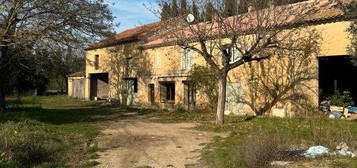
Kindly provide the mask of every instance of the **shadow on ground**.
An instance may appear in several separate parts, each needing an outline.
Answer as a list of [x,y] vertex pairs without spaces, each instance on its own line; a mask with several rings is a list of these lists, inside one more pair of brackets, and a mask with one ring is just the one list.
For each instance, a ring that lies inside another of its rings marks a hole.
[[81,101],[74,99],[70,99],[64,96],[50,96],[52,97],[29,98],[23,98],[23,100],[12,99],[10,98],[8,102],[10,107],[9,111],[0,114],[0,122],[14,121],[29,120],[34,120],[49,124],[66,124],[88,122],[93,123],[107,121],[118,120],[145,114],[149,113],[149,110],[142,110],[116,106],[104,103],[93,102],[85,101]]

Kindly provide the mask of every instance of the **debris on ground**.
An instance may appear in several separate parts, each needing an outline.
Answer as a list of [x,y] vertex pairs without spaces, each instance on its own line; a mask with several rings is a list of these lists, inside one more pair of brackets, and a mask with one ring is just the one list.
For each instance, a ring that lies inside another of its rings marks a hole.
[[357,113],[357,107],[351,106],[347,107],[347,109],[348,109],[350,113]]
[[344,142],[340,143],[336,148],[338,150],[348,150],[349,149],[348,145]]
[[340,112],[332,111],[334,112],[330,112],[328,116],[330,119],[339,119],[343,117],[343,114]]
[[320,110],[325,113],[331,112],[330,111],[330,106],[331,102],[329,101],[322,101],[320,104]]
[[349,120],[357,119],[357,107],[353,106],[335,106],[330,102],[332,101],[322,101],[320,104],[320,110],[328,116],[328,118],[333,119],[351,119]]
[[336,106],[330,106],[330,111],[333,112],[343,112],[344,111],[344,107]]
[[[325,155],[330,153],[331,151],[331,150],[323,146],[312,146],[314,147],[310,147],[305,153],[302,154],[307,158],[316,158],[314,157]],[[331,153],[331,155],[338,155],[352,157],[352,158],[357,157],[357,153],[356,153],[349,151],[349,148],[347,144],[343,142],[336,147],[336,152]]]
[[353,158],[356,157],[357,154],[350,151],[349,152],[349,148],[348,145],[344,142],[340,143],[336,148],[337,150],[337,154],[344,156],[348,156]]
[[350,151],[342,150],[340,150],[336,152],[339,153],[337,154],[344,156],[346,156],[354,158],[357,156],[357,154],[354,153]]
[[324,155],[329,153],[330,151],[331,150],[323,146],[312,146],[314,147],[310,147],[305,153],[302,154],[306,157],[309,158],[315,158],[315,157]]
[[333,119],[345,119],[352,118],[352,119],[356,118],[357,114],[357,107],[353,106],[342,107],[338,106],[330,106],[329,102],[322,102],[320,106],[321,111],[327,114],[328,118]]

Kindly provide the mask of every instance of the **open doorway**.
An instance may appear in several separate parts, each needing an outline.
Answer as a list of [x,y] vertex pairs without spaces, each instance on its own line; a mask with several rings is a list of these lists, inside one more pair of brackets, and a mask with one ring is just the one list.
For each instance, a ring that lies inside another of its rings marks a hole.
[[95,74],[90,74],[90,97],[92,101],[95,97],[98,99],[107,99],[109,96],[109,77],[108,73],[97,73]]
[[174,104],[175,102],[175,82],[160,82],[160,99],[161,103],[170,104]]
[[135,95],[138,91],[138,82],[137,78],[124,78],[126,86],[125,85],[126,89],[124,91],[125,94],[123,94],[123,100],[122,100],[124,104],[129,105],[127,106],[134,105],[135,103]]
[[185,81],[183,82],[184,86],[184,100],[185,108],[190,111],[194,109],[196,104],[196,90],[192,82],[188,81]]
[[319,57],[319,84],[320,102],[324,100],[328,96],[334,93],[336,89],[342,92],[347,91],[351,92],[351,96],[353,97],[354,102],[357,102],[357,84],[355,79],[357,74],[357,67],[353,65],[351,61],[350,56],[328,56],[324,57]]
[[153,84],[149,84],[148,87],[149,88],[148,95],[149,100],[148,100],[151,105],[154,105],[155,103],[155,85]]

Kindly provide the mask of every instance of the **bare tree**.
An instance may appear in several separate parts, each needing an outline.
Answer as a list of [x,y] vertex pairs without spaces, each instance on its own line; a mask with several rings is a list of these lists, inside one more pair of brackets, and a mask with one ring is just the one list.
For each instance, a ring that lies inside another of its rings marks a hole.
[[[316,13],[322,6],[332,3],[329,1],[310,1],[284,6],[278,6],[274,4],[275,0],[253,0],[246,4],[249,12],[226,18],[224,16],[224,4],[222,0],[192,0],[198,6],[200,11],[204,10],[206,4],[209,3],[213,5],[214,16],[212,21],[203,23],[193,24],[195,22],[188,22],[184,16],[179,19],[175,19],[171,24],[167,24],[170,31],[163,34],[166,43],[179,45],[184,49],[192,50],[202,57],[211,69],[214,74],[218,77],[218,95],[216,124],[222,124],[224,121],[224,114],[226,102],[227,77],[229,72],[234,69],[250,62],[259,62],[269,59],[278,52],[292,51],[290,50],[301,51],[305,49],[301,47],[301,41],[309,38],[309,34],[304,34],[304,23],[308,22],[310,17]],[[153,40],[148,46],[155,45],[155,40]],[[289,37],[296,37],[295,41]],[[243,9],[240,7],[235,9],[238,10]],[[243,13],[239,11],[232,13]],[[262,4],[267,4],[267,6],[262,6]],[[174,26],[175,30],[171,31]]]
[[113,18],[106,4],[101,0],[96,1],[82,0],[59,0],[55,1],[49,0],[0,0],[0,29],[2,30],[0,33],[0,42],[2,57],[6,57],[6,50],[8,46],[19,44],[27,46],[33,46],[40,43],[46,43],[50,41],[65,44],[72,42],[87,42],[110,33],[112,26],[111,22]]
[[1,71],[0,77],[2,80],[0,83],[0,92],[5,89],[7,82],[3,80],[7,79],[10,72],[6,72],[8,65],[11,64],[11,57],[10,48],[16,46],[24,47],[30,50],[54,44],[62,46],[77,44],[81,43],[83,46],[89,42],[93,42],[98,38],[109,35],[112,29],[112,23],[113,17],[106,3],[102,0],[98,0],[94,1],[90,0],[11,0],[0,0],[0,73]]
[[[293,50],[287,51],[279,50],[268,60],[255,64],[250,63],[244,68],[245,70],[244,74],[247,81],[248,94],[240,98],[239,95],[235,95],[238,103],[242,103],[249,106],[255,114],[262,115],[271,111],[273,107],[279,104],[282,105],[292,105],[298,113],[295,114],[305,116],[314,111],[317,105],[311,100],[312,94],[318,94],[313,89],[312,81],[317,80],[318,74],[317,69],[310,65],[314,65],[315,56],[319,54],[319,46],[318,41],[321,39],[317,31],[306,29],[309,38],[303,39],[300,42],[302,50],[297,51]],[[290,37],[294,41],[298,39]],[[238,76],[243,74],[234,74]]]
[[[134,102],[128,102],[128,100],[132,101],[133,97],[132,93],[128,93],[131,89],[133,83],[130,83],[130,79],[134,77],[142,77],[144,78],[150,74],[151,66],[147,59],[142,53],[142,52],[138,47],[138,43],[133,42],[131,43],[126,43],[118,45],[108,50],[109,55],[105,63],[104,69],[109,72],[110,78],[109,84],[111,88],[110,90],[113,91],[112,96],[120,101],[121,104],[126,105],[130,105]],[[129,100],[128,97],[132,97]]]

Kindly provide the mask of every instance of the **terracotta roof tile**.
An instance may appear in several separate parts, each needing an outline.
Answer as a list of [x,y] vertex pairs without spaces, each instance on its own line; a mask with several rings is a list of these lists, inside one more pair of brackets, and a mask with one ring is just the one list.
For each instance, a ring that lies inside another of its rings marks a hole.
[[87,47],[86,50],[90,50],[97,49],[101,48],[108,47],[122,43],[135,40],[139,40],[152,33],[158,31],[158,30],[162,24],[162,22],[157,22],[153,23],[145,25],[131,29],[127,30],[108,38],[98,42],[94,44]]
[[[291,10],[296,10],[299,12],[293,13],[287,13],[285,16],[282,12],[278,18],[285,18],[277,21],[276,22],[275,18],[271,18],[271,23],[266,23],[270,25],[268,26],[273,26],[277,24],[280,26],[295,24],[309,23],[313,23],[318,24],[324,21],[332,22],[334,20],[341,18],[345,13],[339,8],[336,0],[326,0],[312,1],[312,0],[284,6],[280,7]],[[141,46],[144,48],[149,48],[158,47],[162,46],[169,45],[175,41],[169,38],[172,32],[163,32],[163,33],[150,37],[148,41]],[[254,27],[254,23],[255,21],[252,16],[257,12],[252,12],[236,16],[233,16],[225,19],[225,22],[229,23],[236,17],[241,17],[240,24],[232,23],[239,29],[243,31],[248,31]],[[219,34],[219,30],[213,28],[211,32],[213,37]],[[194,37],[195,35],[188,30],[185,35]],[[300,18],[295,14],[298,13],[302,15],[306,14],[306,17]],[[199,23],[201,26],[205,24],[209,26],[213,23]],[[351,0],[345,0],[341,3],[347,3],[351,2]],[[312,10],[315,11],[311,14],[307,13]]]
[[[162,29],[167,23],[159,22],[149,24],[145,25],[124,31],[120,33],[101,41],[87,47],[86,50],[98,49],[112,46],[123,43],[137,40],[143,42],[142,48],[149,48],[156,47],[164,45],[168,45],[168,38],[173,31],[158,31]],[[330,21],[339,18],[345,14],[336,4],[337,0],[318,0],[318,4],[309,7],[318,9],[316,12],[308,17],[304,18],[304,22],[311,22],[318,23],[322,21]],[[302,5],[313,4],[314,0],[297,3],[284,6],[292,9],[297,8]],[[289,24],[293,23],[296,16],[293,15],[289,16],[287,20],[284,20],[285,24]],[[343,4],[349,3],[355,0],[342,0]],[[248,15],[246,16],[252,15],[252,13],[241,14],[240,16]],[[233,16],[225,20],[227,21],[232,20],[232,18],[237,16]],[[201,25],[208,25],[211,23],[198,23]],[[242,29],[249,29],[249,27],[245,27]],[[212,34],[216,33],[213,30]],[[187,32],[188,37],[190,33]],[[251,23],[246,25],[252,25]],[[304,10],[308,11],[309,9]]]

